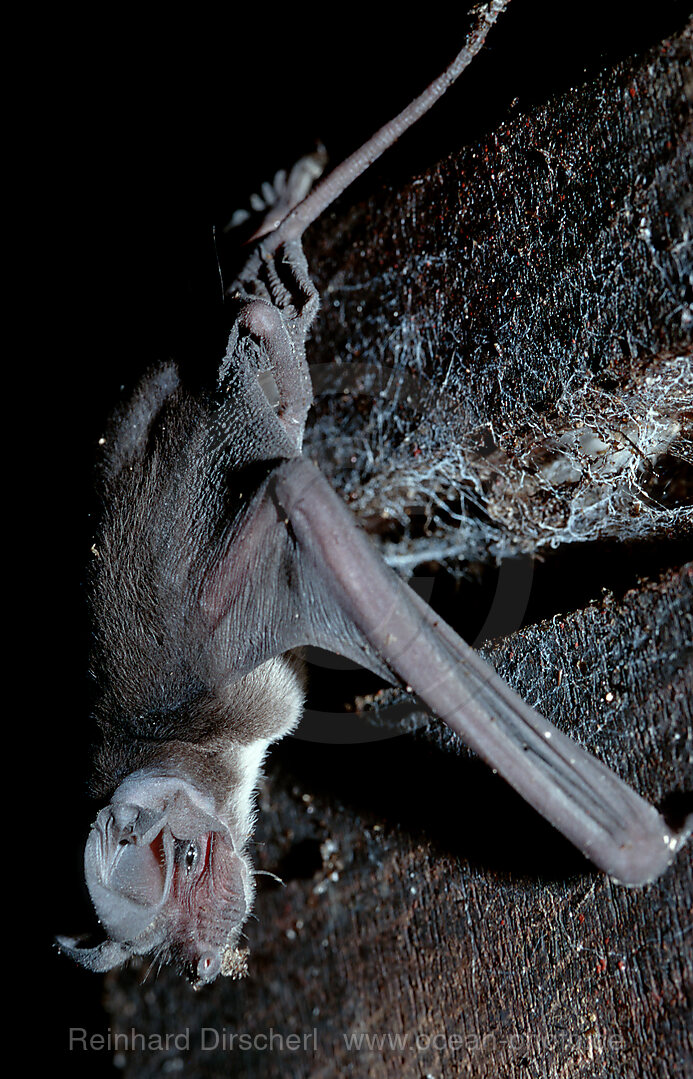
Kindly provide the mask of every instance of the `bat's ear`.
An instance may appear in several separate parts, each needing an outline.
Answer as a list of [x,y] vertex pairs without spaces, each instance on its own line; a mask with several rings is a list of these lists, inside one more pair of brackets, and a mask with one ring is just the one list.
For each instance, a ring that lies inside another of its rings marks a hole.
[[144,807],[117,802],[100,811],[89,835],[85,850],[85,878],[96,913],[108,936],[106,940],[92,947],[80,943],[82,938],[57,937],[56,942],[60,949],[82,966],[94,972],[104,972],[122,964],[136,954],[142,954],[163,942],[164,930],[157,924],[153,925],[170,892],[173,869],[173,839],[165,829],[166,813],[160,806]]
[[164,828],[166,814],[141,809],[137,806],[117,804],[106,807],[100,812],[91,830],[85,849],[85,878],[97,916],[114,941],[133,940],[145,932],[165,903],[170,890],[173,867],[173,840],[169,831]]
[[132,951],[123,943],[107,940],[98,945],[90,947],[80,944],[80,938],[61,937],[56,937],[56,943],[61,951],[65,953],[85,968],[93,972],[106,972],[122,964],[132,956]]

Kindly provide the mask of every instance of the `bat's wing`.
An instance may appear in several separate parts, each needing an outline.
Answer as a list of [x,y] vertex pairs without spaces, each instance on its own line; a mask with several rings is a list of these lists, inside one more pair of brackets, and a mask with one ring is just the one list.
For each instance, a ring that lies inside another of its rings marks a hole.
[[[308,643],[352,658],[397,684],[408,686],[476,752],[603,871],[624,884],[637,885],[654,880],[668,866],[681,842],[657,811],[591,755],[524,703],[495,672],[389,569],[320,471],[303,458],[282,463],[262,486],[243,526],[208,581],[204,599],[208,613],[215,612],[217,642],[238,674],[272,654]],[[258,627],[254,637],[247,627]]]

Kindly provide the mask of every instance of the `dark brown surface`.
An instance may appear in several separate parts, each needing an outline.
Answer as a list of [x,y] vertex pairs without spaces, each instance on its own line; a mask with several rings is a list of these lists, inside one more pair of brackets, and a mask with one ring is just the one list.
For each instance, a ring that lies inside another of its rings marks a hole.
[[[503,556],[614,536],[646,538],[685,528],[676,510],[693,469],[691,410],[693,311],[691,244],[693,154],[691,29],[640,55],[623,61],[525,113],[516,107],[494,131],[398,189],[377,189],[367,202],[350,209],[349,192],[306,245],[324,302],[310,350],[318,401],[308,447],[371,530],[400,545],[391,555],[448,549],[461,558]],[[445,116],[430,119],[448,126],[460,121],[450,101]]]

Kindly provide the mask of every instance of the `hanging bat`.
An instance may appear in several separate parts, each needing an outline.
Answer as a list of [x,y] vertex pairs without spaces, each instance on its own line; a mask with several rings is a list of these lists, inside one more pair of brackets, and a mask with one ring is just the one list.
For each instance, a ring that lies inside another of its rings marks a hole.
[[651,882],[667,868],[686,834],[673,832],[659,813],[593,757],[523,702],[385,563],[320,471],[302,455],[303,432],[313,396],[304,345],[320,301],[301,246],[304,231],[334,199],[435,102],[468,65],[509,0],[494,0],[478,10],[464,48],[441,77],[315,188],[316,158],[304,159],[292,170],[251,241],[247,262],[230,291],[234,320],[215,386],[191,390],[171,365],[152,370],[114,420],[104,442],[101,482],[105,508],[95,548],[93,581],[94,653],[100,743],[95,753],[92,790],[108,803],[98,814],[85,847],[85,877],[105,938],[93,947],[71,938],[57,938],[61,948],[89,970],[105,971],[138,954],[175,962],[196,987],[241,969],[237,943],[254,899],[254,877],[246,849],[253,825],[255,787],[266,749],[298,725],[304,698],[303,647],[310,644],[347,657],[415,694],[597,866],[624,885]]

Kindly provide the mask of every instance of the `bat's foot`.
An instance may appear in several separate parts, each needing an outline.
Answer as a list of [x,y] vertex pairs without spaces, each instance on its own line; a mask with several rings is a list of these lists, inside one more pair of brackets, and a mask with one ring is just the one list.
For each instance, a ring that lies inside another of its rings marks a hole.
[[221,961],[221,975],[233,979],[240,979],[246,977],[248,973],[248,963],[249,949],[245,948],[230,947],[223,953]]
[[229,231],[241,225],[256,215],[262,215],[255,234],[261,235],[269,231],[306,197],[315,181],[323,172],[327,159],[325,148],[320,144],[315,151],[299,159],[288,173],[283,169],[278,171],[271,182],[262,183],[261,191],[250,196],[250,208],[236,209],[224,231]]

